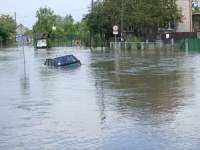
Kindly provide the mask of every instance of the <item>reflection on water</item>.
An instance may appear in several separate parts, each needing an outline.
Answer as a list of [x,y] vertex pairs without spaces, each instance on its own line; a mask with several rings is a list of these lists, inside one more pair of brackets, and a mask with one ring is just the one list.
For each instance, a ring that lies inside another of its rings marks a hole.
[[[24,47],[25,52],[26,62],[23,62],[23,53],[21,48],[5,48],[0,50],[0,90],[1,88],[0,97],[0,149],[90,149],[150,149],[154,150],[167,149],[198,149],[200,146],[200,137],[198,133],[200,126],[199,100],[200,96],[200,73],[199,64],[200,56],[198,52],[181,52],[175,49],[155,50],[103,50],[92,50],[85,48],[80,49],[72,48],[64,48],[40,49],[36,50],[31,47]],[[84,64],[80,67],[74,68],[62,67],[60,68],[44,66],[45,58],[73,53]]]
[[20,87],[21,91],[21,94],[24,95],[29,94],[30,85],[29,84],[29,78],[26,73],[26,63],[25,59],[23,59],[20,66],[22,67],[21,70],[20,81],[21,89]]

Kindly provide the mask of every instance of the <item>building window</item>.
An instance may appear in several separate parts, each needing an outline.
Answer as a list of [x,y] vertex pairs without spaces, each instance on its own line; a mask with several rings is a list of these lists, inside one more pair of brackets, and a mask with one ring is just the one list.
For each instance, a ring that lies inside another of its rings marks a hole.
[[170,22],[165,22],[163,26],[159,26],[159,30],[161,31],[166,30],[175,30],[175,21],[168,21]]

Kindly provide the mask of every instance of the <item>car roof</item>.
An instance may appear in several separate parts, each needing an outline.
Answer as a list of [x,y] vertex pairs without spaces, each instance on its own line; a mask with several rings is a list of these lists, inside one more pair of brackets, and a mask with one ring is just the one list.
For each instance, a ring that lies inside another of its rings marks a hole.
[[71,55],[58,56],[50,58],[47,58],[47,60],[53,59],[57,59],[67,57],[71,56],[72,57],[76,58],[77,59],[74,55],[70,54]]

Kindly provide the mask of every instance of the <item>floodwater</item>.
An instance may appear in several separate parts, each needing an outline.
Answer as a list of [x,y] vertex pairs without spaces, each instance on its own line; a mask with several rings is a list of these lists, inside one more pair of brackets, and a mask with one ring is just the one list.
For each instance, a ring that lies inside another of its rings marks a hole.
[[[32,47],[24,47],[25,63],[24,62],[23,51],[21,47],[14,48],[0,48],[0,150],[199,150],[200,144],[200,52],[187,52],[174,49],[152,50],[92,50],[85,48],[53,48],[49,50],[43,49],[36,50]],[[48,67],[43,65],[46,58],[73,53],[82,62],[83,66],[75,68],[61,67],[63,68]]]

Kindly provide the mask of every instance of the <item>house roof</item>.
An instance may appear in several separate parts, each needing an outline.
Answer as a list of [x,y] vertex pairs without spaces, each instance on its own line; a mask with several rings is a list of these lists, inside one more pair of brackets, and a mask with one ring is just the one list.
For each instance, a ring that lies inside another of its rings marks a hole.
[[35,33],[33,37],[35,38],[33,39],[46,39],[50,37],[49,33],[45,32],[41,33]]

